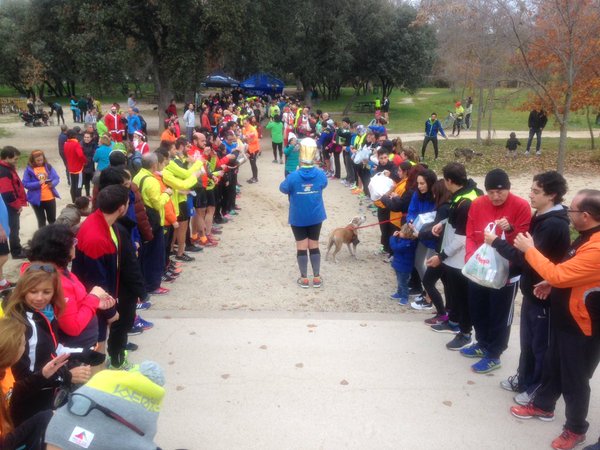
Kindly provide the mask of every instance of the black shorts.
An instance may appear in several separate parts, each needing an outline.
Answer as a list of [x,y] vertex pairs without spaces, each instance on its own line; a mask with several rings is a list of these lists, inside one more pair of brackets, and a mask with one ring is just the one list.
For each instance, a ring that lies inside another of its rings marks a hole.
[[8,242],[8,238],[7,236],[7,241],[0,243],[0,256],[8,255],[10,253],[9,248]]
[[327,161],[330,159],[331,155],[331,151],[327,149],[323,148],[322,152],[323,158],[326,162]]
[[203,209],[209,207],[213,207],[216,205],[215,194],[214,189],[206,190],[205,188],[196,190],[197,195],[196,196],[194,204],[195,208],[199,208]]
[[177,218],[178,223],[179,222],[183,222],[189,219],[188,208],[187,201],[183,201],[179,203],[179,214]]
[[302,241],[306,239],[316,241],[320,240],[319,239],[322,223],[312,225],[308,226],[291,226],[294,237],[296,241]]

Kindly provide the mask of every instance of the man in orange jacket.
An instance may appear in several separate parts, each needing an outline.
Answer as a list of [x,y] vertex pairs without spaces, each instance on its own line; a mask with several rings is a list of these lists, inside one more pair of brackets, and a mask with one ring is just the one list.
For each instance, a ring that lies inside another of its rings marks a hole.
[[553,420],[555,404],[562,393],[564,398],[566,421],[563,432],[551,445],[556,449],[570,449],[584,441],[589,424],[586,420],[590,397],[589,381],[599,361],[600,353],[597,327],[600,323],[598,311],[598,290],[600,286],[600,190],[585,189],[578,192],[572,201],[568,211],[573,227],[581,234],[571,245],[564,262],[555,265],[537,250],[529,233],[518,235],[514,242],[515,247],[524,252],[527,262],[545,280],[537,285],[534,294],[540,298],[550,297],[550,341],[544,364],[541,386],[536,393],[532,403],[526,406],[511,407],[511,414],[523,419],[537,417],[545,421]]

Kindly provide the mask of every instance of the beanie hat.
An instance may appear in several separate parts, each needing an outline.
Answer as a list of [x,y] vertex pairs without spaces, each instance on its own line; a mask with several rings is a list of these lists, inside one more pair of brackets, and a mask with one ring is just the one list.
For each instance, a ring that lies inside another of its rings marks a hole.
[[511,185],[508,175],[504,170],[500,169],[494,169],[487,173],[485,179],[484,184],[486,191],[497,189],[510,189]]
[[356,130],[358,135],[362,135],[366,133],[366,127],[364,125],[360,124],[356,127]]
[[[137,368],[129,371],[115,370],[105,370],[98,373],[71,395],[68,403],[57,410],[48,426],[45,439],[46,443],[54,445],[64,450],[79,450],[83,448],[91,449],[154,450],[158,447],[153,441],[157,431],[157,421],[165,391],[162,386],[165,382],[162,370],[156,362],[146,361]],[[108,416],[96,408],[90,410],[90,400],[118,415],[140,430],[145,435],[141,435],[116,419]]]

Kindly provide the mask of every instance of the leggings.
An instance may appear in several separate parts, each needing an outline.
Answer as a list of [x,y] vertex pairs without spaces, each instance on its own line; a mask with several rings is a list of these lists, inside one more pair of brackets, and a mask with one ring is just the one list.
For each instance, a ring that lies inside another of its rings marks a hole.
[[31,205],[34,212],[36,216],[38,223],[38,228],[41,228],[47,224],[45,223],[51,224],[55,222],[56,218],[56,199],[51,199],[53,200],[41,201],[39,205]]
[[252,177],[253,179],[257,179],[258,175],[257,163],[256,159],[257,157],[257,153],[253,153],[255,154],[249,154],[249,159],[248,157],[250,164],[252,173]]
[[371,173],[369,168],[364,166],[365,165],[361,164],[355,166],[357,170],[357,174],[360,178],[362,181],[364,194],[369,198],[370,194],[368,186],[370,182],[371,178]]
[[80,171],[80,173],[69,173],[71,183],[70,190],[72,200],[73,204],[77,198],[81,196],[82,190],[83,179],[83,175]]
[[444,270],[444,266],[441,264],[437,267],[429,267],[427,268],[423,278],[423,285],[426,292],[436,309],[438,315],[445,315],[446,313],[442,296],[435,286],[438,279],[441,279],[444,286],[444,291],[447,292]]
[[277,160],[277,156],[279,153],[279,158],[282,159],[283,157],[283,150],[282,143],[278,143],[272,142],[272,145],[274,160]]
[[90,191],[91,182],[93,178],[94,174],[92,173],[83,173],[83,177],[82,184],[85,191],[85,195],[90,198],[90,194],[91,190]]
[[341,169],[340,156],[340,152],[338,152],[334,151],[333,153],[335,169],[335,175],[334,173],[335,178],[339,179],[341,176]]

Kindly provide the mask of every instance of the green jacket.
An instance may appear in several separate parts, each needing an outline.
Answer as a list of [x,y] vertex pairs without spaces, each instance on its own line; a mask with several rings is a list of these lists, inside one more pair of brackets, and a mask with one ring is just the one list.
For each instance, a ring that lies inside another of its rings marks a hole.
[[[164,226],[165,210],[165,206],[171,198],[167,193],[162,193],[160,183],[148,169],[141,168],[132,181],[138,186],[144,205],[155,210],[159,213],[161,226]],[[143,184],[140,182],[144,179]]]
[[196,161],[190,168],[186,169],[180,166],[172,159],[163,170],[162,174],[164,184],[174,190],[173,191],[172,200],[174,205],[175,213],[179,216],[179,203],[187,201],[187,195],[180,192],[181,191],[188,191],[198,184],[198,180],[195,175],[202,167],[202,161]]
[[283,143],[283,129],[284,127],[282,122],[276,122],[272,121],[267,124],[266,129],[271,131],[272,143],[278,144]]

